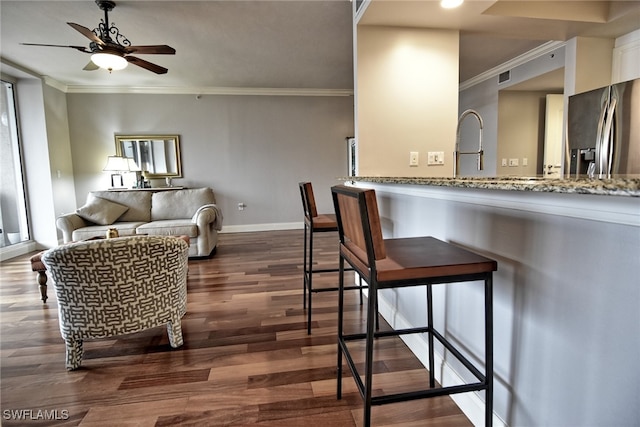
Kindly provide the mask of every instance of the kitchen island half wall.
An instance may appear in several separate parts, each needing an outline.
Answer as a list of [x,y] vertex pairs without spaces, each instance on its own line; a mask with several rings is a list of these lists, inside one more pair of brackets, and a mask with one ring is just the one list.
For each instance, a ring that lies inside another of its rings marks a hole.
[[[640,287],[637,280],[640,267],[640,188],[638,179],[604,180],[544,180],[536,178],[480,179],[349,177],[345,184],[376,189],[385,239],[429,235],[498,260],[498,270],[494,275],[494,403],[495,425],[551,425],[634,425],[640,417],[637,398],[640,394],[640,375],[636,365],[640,355]],[[464,283],[454,286],[434,286],[434,320],[450,340],[460,344],[470,360],[484,360],[482,287]],[[426,291],[420,287],[380,291],[380,312],[395,327],[419,326],[425,322]],[[469,379],[468,374],[443,348],[435,347],[440,359],[436,374],[440,381],[449,385]],[[476,425],[482,424],[484,398],[482,394],[469,393],[455,397],[458,403]],[[417,338],[407,343],[426,366],[428,342]]]

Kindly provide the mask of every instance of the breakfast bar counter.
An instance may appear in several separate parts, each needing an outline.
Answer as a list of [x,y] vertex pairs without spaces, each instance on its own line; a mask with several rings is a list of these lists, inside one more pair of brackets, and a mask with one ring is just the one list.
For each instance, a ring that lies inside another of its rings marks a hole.
[[387,184],[399,184],[426,185],[443,187],[489,189],[512,191],[522,191],[545,192],[577,194],[607,195],[640,197],[640,178],[591,179],[587,178],[552,179],[540,177],[515,177],[504,176],[502,177],[468,177],[446,178],[402,177],[353,177],[345,178],[345,181],[351,181]]
[[[477,178],[347,177],[340,179],[347,185],[375,189],[384,238],[432,236],[496,260],[499,266],[494,275],[494,425],[535,425],[540,421],[536,414],[549,414],[549,423],[557,425],[633,425],[639,419],[637,362],[640,358],[640,287],[637,280],[640,267],[640,180],[636,178],[603,180],[593,179],[553,179],[513,177]],[[472,293],[467,287],[433,287],[435,324],[464,349],[464,355],[472,360],[483,360],[484,350],[481,331],[473,325],[482,325],[482,292]],[[410,328],[421,324],[425,311],[423,289],[404,288],[378,291],[379,311],[394,328]],[[471,378],[446,350],[436,344],[436,378],[443,386],[463,383]],[[456,400],[475,425],[482,425],[483,394],[459,395]],[[427,341],[416,338],[406,343],[427,367]]]

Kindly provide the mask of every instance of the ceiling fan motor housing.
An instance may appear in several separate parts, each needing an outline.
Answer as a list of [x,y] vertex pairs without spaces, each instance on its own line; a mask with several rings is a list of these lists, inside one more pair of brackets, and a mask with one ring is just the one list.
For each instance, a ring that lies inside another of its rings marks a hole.
[[111,11],[116,5],[115,1],[107,0],[95,0],[95,2],[99,7],[102,10],[107,11]]

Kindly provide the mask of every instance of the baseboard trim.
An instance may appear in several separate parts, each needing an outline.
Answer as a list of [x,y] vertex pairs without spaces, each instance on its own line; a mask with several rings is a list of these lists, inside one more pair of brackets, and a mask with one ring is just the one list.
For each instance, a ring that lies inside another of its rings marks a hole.
[[220,233],[232,233],[247,232],[270,231],[286,230],[303,229],[303,222],[293,222],[291,223],[274,223],[258,224],[236,225],[223,226],[223,227]]
[[19,256],[24,255],[37,250],[37,246],[35,241],[27,241],[4,247],[0,248],[0,261],[5,261]]

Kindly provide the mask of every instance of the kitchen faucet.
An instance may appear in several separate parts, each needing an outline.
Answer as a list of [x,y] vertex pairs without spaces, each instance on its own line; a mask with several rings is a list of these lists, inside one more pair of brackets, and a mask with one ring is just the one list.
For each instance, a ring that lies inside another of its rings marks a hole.
[[[454,164],[453,177],[455,178],[457,175],[459,159],[459,155],[473,154],[478,156],[477,165],[478,171],[483,170],[483,156],[482,141],[483,121],[478,112],[472,109],[468,109],[462,113],[457,123],[456,136],[456,142],[454,154]],[[460,143],[460,128],[463,121],[468,115],[472,115],[476,117],[479,123],[479,146],[478,151],[473,151],[461,152],[459,147]]]

